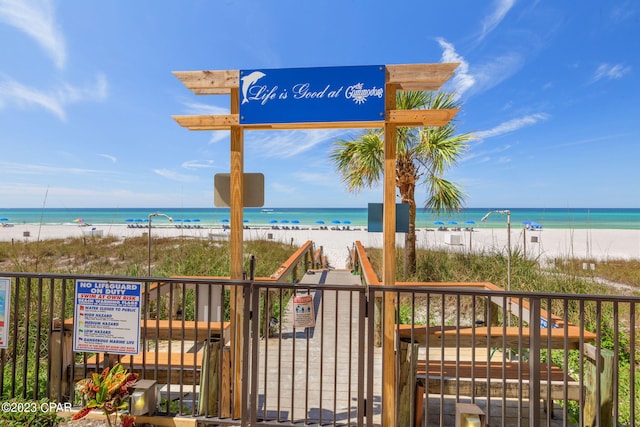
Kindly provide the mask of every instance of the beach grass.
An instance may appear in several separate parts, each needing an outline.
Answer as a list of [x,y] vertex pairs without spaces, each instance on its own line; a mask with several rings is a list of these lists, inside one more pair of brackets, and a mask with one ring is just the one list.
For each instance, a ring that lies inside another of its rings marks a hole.
[[[86,238],[52,239],[35,242],[0,242],[0,270],[19,272],[40,272],[69,274],[124,275],[130,276],[147,275],[149,263],[149,249],[147,237],[138,237],[123,239],[111,237],[90,237]],[[152,242],[150,262],[152,275],[162,276],[193,275],[228,276],[230,255],[228,241],[184,238],[154,238]],[[291,245],[279,242],[254,240],[245,242],[243,250],[245,254],[256,256],[256,276],[270,276],[294,250]],[[249,271],[249,255],[244,270]]]

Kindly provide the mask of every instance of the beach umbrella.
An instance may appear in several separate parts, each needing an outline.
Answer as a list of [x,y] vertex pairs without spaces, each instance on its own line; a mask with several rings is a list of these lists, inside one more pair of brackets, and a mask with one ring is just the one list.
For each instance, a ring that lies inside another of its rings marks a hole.
[[8,218],[2,217],[4,218],[0,218],[0,221],[9,221],[9,218]]
[[125,219],[125,222],[134,222],[134,219],[132,218],[129,218]]
[[191,220],[193,221],[191,222],[200,222],[200,219],[196,218]]
[[183,222],[191,222],[191,220],[189,219],[184,219]]
[[247,219],[243,219],[243,222],[246,223],[251,222]]
[[274,219],[272,220],[270,220],[269,223],[272,224],[278,223],[278,220]]
[[455,221],[449,221],[448,224],[452,225],[456,225],[459,224]]
[[229,219],[225,218],[226,219],[222,219],[221,222],[226,223],[230,222],[229,221]]
[[293,224],[299,224],[300,222],[299,220],[295,219],[290,222]]
[[475,221],[471,220],[467,220],[466,222],[465,220],[465,224],[469,224],[471,225],[475,224]]
[[440,221],[434,221],[434,224],[437,225],[444,225],[444,222]]
[[285,220],[281,220],[281,223],[289,223],[289,220],[283,219]]
[[349,220],[345,220],[341,222],[344,224],[351,224],[351,221]]
[[321,220],[319,220],[315,222],[317,223],[315,224],[325,224],[325,222]]
[[184,220],[180,219],[174,219],[174,222],[181,222]]
[[332,220],[332,223],[335,224],[339,224],[342,222],[339,220]]
[[83,223],[84,221],[84,219],[80,218],[76,218],[78,219],[74,219],[73,222],[76,223]]

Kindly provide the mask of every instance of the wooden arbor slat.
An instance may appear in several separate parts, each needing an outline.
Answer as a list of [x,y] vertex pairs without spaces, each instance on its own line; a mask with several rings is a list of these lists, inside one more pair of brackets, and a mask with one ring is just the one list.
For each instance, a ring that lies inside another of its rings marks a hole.
[[[181,126],[191,130],[228,130],[235,126],[241,126],[246,129],[259,130],[282,130],[305,129],[338,129],[347,128],[352,129],[356,128],[369,129],[383,128],[385,121],[361,122],[322,122],[262,124],[240,125],[239,120],[239,114],[228,114],[224,115],[205,115],[173,116],[174,120]],[[458,109],[448,109],[446,110],[392,110],[387,115],[387,122],[400,126],[417,126],[421,127],[436,126],[445,126],[457,113]]]
[[[436,63],[434,64],[406,64],[386,65],[387,73],[387,84],[393,85],[399,90],[433,91],[438,89],[452,77],[459,63]],[[232,88],[239,88],[239,70],[206,70],[202,71],[178,71],[172,73],[190,90],[196,95],[219,94],[230,94]]]

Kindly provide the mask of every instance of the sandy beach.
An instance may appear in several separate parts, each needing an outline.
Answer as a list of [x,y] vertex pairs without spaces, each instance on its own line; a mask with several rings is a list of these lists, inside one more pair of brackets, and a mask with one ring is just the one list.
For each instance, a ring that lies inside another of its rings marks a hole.
[[[527,257],[543,260],[558,257],[566,258],[617,259],[640,259],[640,230],[596,229],[547,229],[535,231],[518,228],[511,231],[511,246],[513,251],[526,252]],[[245,240],[268,239],[298,245],[310,240],[322,248],[334,268],[344,268],[350,247],[357,241],[361,241],[365,247],[382,247],[382,233],[370,233],[361,228],[354,227],[349,230],[321,230],[315,227],[301,227],[297,229],[273,229],[269,227],[257,227],[243,230]],[[119,238],[128,238],[146,235],[147,227],[129,227],[125,225],[96,225],[92,226],[60,225],[17,224],[0,228],[0,241],[22,242],[73,237],[90,237],[111,236]],[[507,250],[507,229],[489,229],[477,228],[472,231],[442,231],[431,229],[419,229],[417,233],[417,247],[455,251],[494,252]],[[152,237],[173,237],[227,239],[229,231],[221,228],[160,226],[152,228]],[[404,234],[398,234],[396,240],[399,246],[404,245]]]

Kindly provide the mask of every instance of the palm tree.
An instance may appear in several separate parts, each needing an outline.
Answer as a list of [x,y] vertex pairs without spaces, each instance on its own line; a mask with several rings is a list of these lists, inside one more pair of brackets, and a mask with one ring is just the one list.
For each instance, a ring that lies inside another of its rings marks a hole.
[[[415,193],[416,185],[424,184],[428,193],[425,208],[440,213],[459,210],[464,200],[464,193],[458,185],[444,178],[445,172],[456,163],[467,148],[467,142],[473,137],[470,133],[456,134],[456,124],[452,121],[441,127],[413,128],[397,128],[396,185],[398,189],[401,202],[409,205],[409,231],[405,237],[405,248],[404,271],[406,277],[416,272],[416,232],[415,228],[416,210]],[[381,182],[384,168],[384,133],[379,130],[370,130],[350,140],[338,140],[330,156],[349,190],[355,193],[364,188],[371,188]],[[451,109],[460,108],[461,104],[456,98],[454,93],[442,92],[398,92],[396,107],[401,110],[422,109]]]

